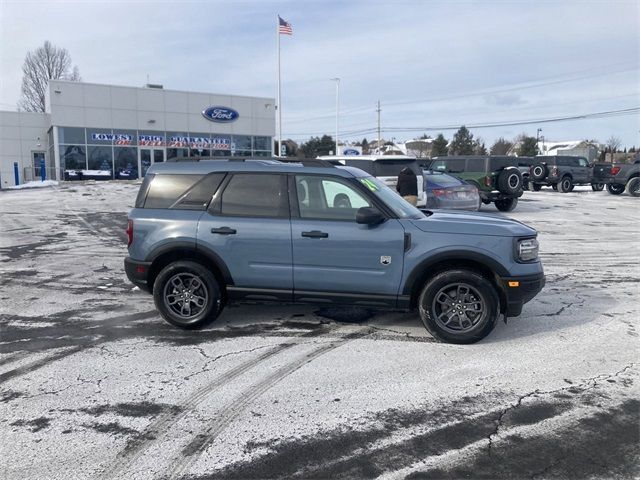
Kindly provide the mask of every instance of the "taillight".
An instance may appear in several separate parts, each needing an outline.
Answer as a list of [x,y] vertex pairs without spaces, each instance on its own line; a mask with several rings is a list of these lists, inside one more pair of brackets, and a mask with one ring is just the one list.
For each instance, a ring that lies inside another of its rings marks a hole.
[[443,196],[446,194],[446,190],[440,189],[434,189],[433,192],[434,196],[439,197]]
[[134,220],[130,219],[128,221],[128,225],[126,231],[127,236],[128,240],[128,243],[127,247],[128,247],[132,244],[133,238],[133,221]]
[[617,166],[612,166],[611,171],[611,175],[616,175],[621,169],[621,167]]
[[485,176],[484,181],[485,186],[490,187],[493,185],[493,180],[491,176]]

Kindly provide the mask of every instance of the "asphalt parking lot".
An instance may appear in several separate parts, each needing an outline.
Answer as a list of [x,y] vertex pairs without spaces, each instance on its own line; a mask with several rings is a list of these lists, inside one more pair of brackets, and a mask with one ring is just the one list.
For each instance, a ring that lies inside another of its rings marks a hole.
[[[299,306],[230,306],[212,326],[194,333],[177,330],[160,319],[150,297],[129,285],[121,265],[126,252],[126,213],[135,199],[138,185],[117,182],[102,184],[63,184],[54,188],[0,193],[0,476],[7,479],[40,478],[70,479],[225,478],[632,478],[640,475],[639,432],[640,411],[638,374],[640,319],[640,212],[638,199],[579,187],[573,193],[527,192],[511,216],[538,229],[548,286],[515,317],[477,345],[460,346],[435,343],[414,313],[327,309]],[[492,205],[482,211],[499,214]]]

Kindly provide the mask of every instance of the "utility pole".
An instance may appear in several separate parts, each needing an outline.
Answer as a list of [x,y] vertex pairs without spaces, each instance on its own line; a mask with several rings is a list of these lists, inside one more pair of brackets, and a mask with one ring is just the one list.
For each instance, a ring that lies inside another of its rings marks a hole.
[[339,120],[339,94],[340,78],[336,77],[331,79],[331,80],[336,82],[336,116],[335,139],[335,151],[334,155],[338,155],[338,142]]
[[540,128],[537,129],[536,144],[536,149],[537,153],[541,153],[541,150],[539,149],[540,133],[543,130]]
[[376,109],[377,115],[377,120],[378,140],[378,150],[380,153],[381,144],[380,146],[381,140],[381,135],[380,118],[380,114],[381,110],[380,106],[380,102],[378,99],[377,106],[377,111]]

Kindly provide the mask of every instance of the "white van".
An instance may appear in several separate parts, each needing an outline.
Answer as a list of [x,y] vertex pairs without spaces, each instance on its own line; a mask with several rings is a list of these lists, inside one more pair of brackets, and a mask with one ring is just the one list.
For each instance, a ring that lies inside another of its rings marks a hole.
[[403,155],[363,155],[353,156],[334,155],[330,156],[319,156],[318,159],[334,162],[338,162],[343,165],[356,167],[380,179],[395,192],[397,183],[397,178],[399,173],[403,168],[408,167],[413,170],[417,177],[418,196],[417,207],[426,207],[426,196],[424,190],[424,184],[422,170],[417,161],[416,157]]

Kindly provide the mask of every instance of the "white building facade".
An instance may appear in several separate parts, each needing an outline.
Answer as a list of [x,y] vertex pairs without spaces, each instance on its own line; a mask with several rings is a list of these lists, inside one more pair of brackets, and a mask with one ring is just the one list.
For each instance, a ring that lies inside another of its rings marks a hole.
[[236,96],[167,90],[157,86],[140,88],[61,81],[50,81],[45,114],[0,111],[0,189],[35,179],[71,180],[80,178],[115,179],[133,179],[142,177],[150,165],[175,157],[222,156],[271,156],[275,126],[275,100],[271,98]]

